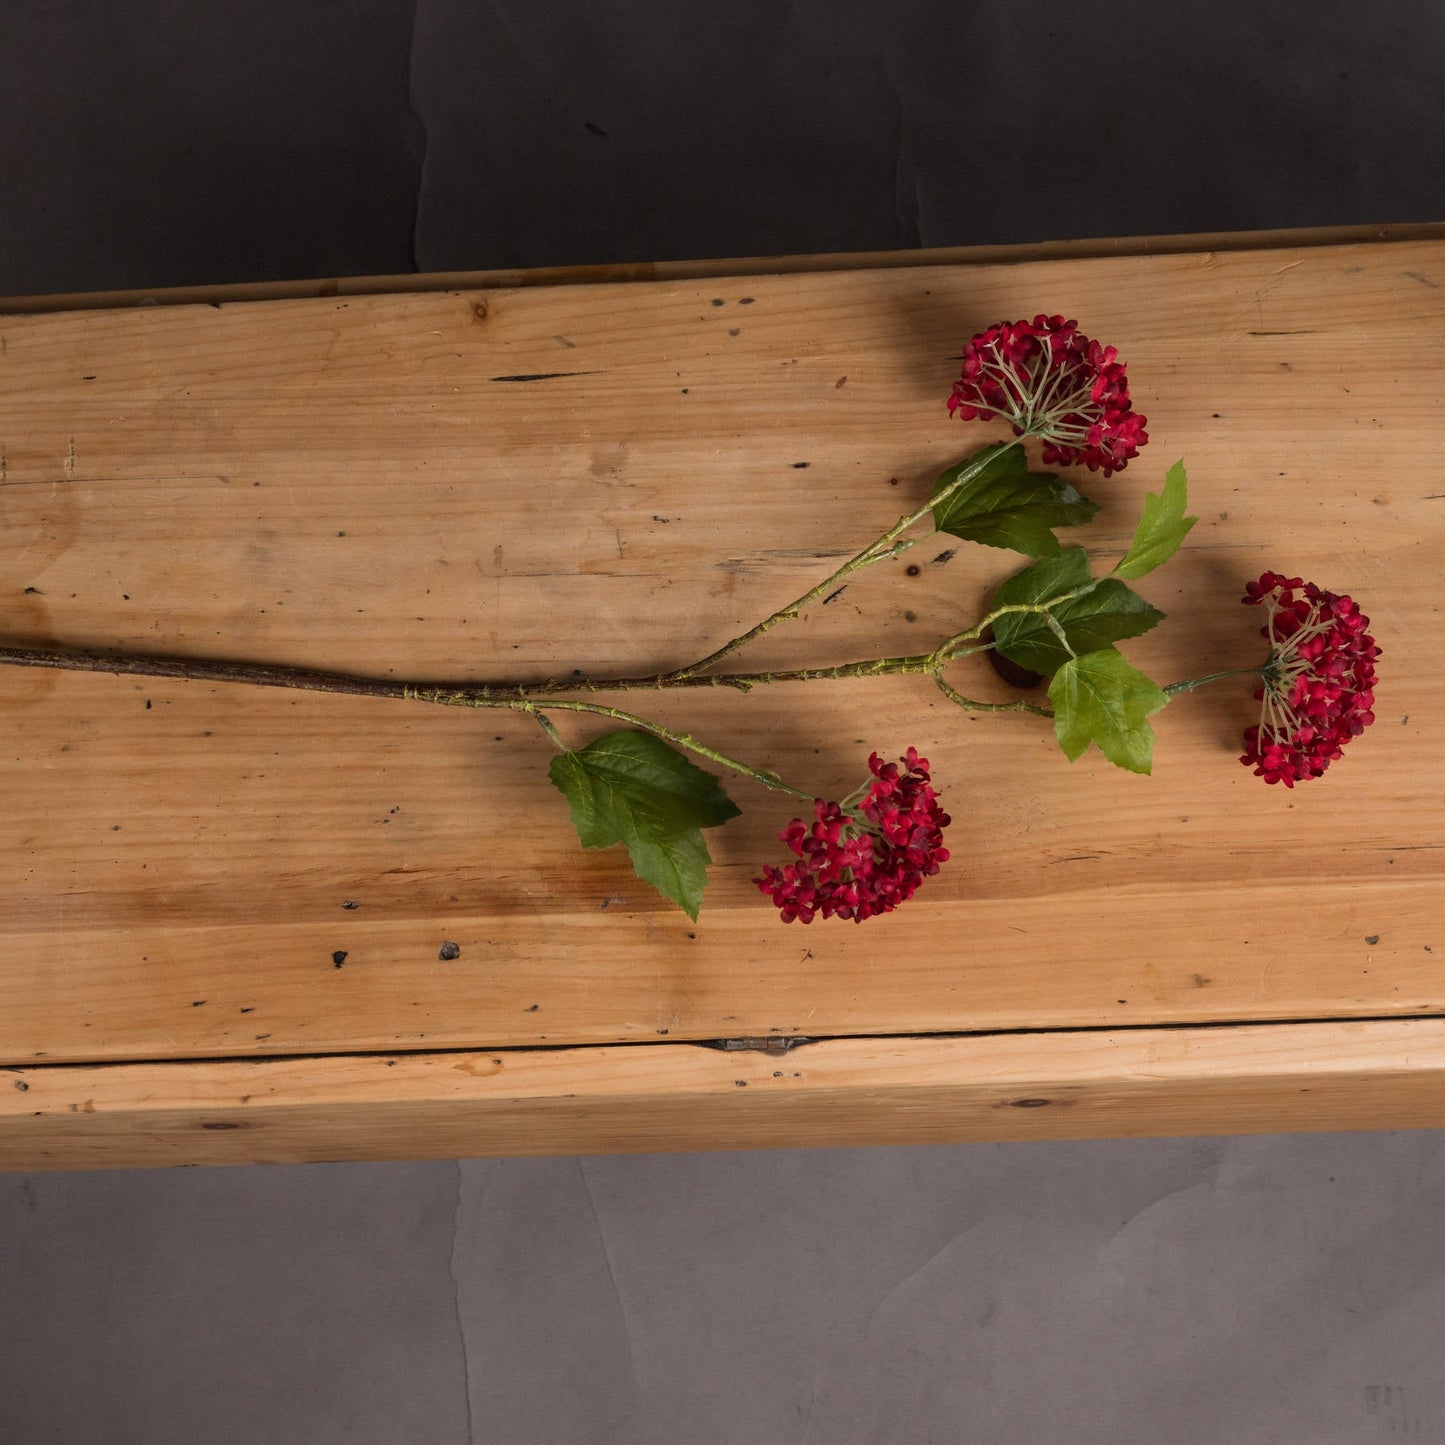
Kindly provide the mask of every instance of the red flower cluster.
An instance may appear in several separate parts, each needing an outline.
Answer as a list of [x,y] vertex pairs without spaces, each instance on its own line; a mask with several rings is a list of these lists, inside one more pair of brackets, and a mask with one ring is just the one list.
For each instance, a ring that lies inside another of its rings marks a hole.
[[942,845],[942,830],[951,820],[940,808],[930,781],[929,763],[911,746],[898,764],[884,763],[875,752],[868,758],[872,780],[860,802],[850,806],[821,799],[815,801],[816,820],[810,827],[796,818],[778,836],[801,862],[763,868],[763,877],[754,880],[779,908],[783,921],[810,923],[816,914],[858,921],[890,911],[911,897],[926,877],[937,873],[950,854]]
[[1124,363],[1118,362],[1116,348],[1104,347],[1079,332],[1075,321],[1040,315],[1030,322],[1001,323],[972,338],[962,352],[962,375],[955,384],[947,408],[965,419],[1002,417],[1010,423],[1016,436],[1038,436],[1042,441],[1045,464],[1069,465],[1078,462],[1107,476],[1123,468],[1147,441],[1146,418],[1131,410]]
[[1261,632],[1272,648],[1262,672],[1263,686],[1254,694],[1261,702],[1261,723],[1247,729],[1241,762],[1271,783],[1282,782],[1289,788],[1297,781],[1321,776],[1331,761],[1340,758],[1343,746],[1375,720],[1371,711],[1376,677],[1374,662],[1381,652],[1367,630],[1369,622],[1352,599],[1274,572],[1265,572],[1257,582],[1247,583],[1244,604],[1266,606],[1269,615]]

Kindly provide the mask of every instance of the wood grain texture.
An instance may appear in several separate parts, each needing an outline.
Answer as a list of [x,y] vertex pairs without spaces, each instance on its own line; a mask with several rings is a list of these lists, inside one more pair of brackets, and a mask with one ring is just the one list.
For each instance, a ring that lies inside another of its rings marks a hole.
[[1420,1127],[1445,1125],[1445,1020],[1419,1020],[920,1039],[847,1039],[807,1045],[780,1056],[674,1045],[94,1066],[79,1065],[0,1070],[0,1169],[85,1168],[912,1143]]
[[[783,927],[750,882],[791,809],[743,783],[729,786],[746,812],[713,841],[717,865],[699,925],[652,897],[619,855],[578,853],[536,729],[520,720],[375,701],[8,669],[0,679],[0,858],[0,1060],[15,1064],[672,1041],[774,1033],[819,1036],[1445,1014],[1439,560],[1445,540],[1445,473],[1437,443],[1445,380],[1434,339],[1445,313],[1445,242],[1408,242],[1054,259],[10,315],[0,323],[0,583],[12,642],[234,656],[395,676],[482,679],[648,669],[687,661],[786,601],[920,500],[937,471],[998,434],[943,414],[961,339],[998,318],[1058,309],[1121,348],[1153,441],[1124,474],[1080,481],[1103,508],[1086,539],[1107,559],[1126,547],[1144,491],[1183,455],[1201,521],[1180,558],[1140,588],[1175,618],[1125,650],[1161,680],[1254,661],[1257,619],[1236,604],[1243,581],[1272,565],[1354,594],[1384,646],[1378,724],[1320,784],[1269,790],[1233,759],[1253,704],[1227,685],[1179,701],[1160,717],[1155,777],[1124,776],[1093,755],[1070,767],[1037,721],[960,715],[918,681],[883,680],[638,699],[641,710],[822,793],[852,787],[870,749],[926,751],[952,814],[955,861],[904,910],[864,926]],[[749,654],[783,666],[928,646],[969,619],[1013,564],[1002,552],[938,545],[869,573]],[[962,670],[960,686],[1002,696],[988,669]]]

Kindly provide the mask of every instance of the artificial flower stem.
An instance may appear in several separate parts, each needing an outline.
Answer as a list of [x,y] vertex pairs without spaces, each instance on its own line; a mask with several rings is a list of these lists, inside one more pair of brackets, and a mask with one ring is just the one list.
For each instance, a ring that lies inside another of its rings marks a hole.
[[1165,686],[1162,690],[1171,696],[1192,691],[1206,684],[1219,680],[1240,676],[1262,677],[1262,668],[1255,667],[1221,671],[1201,676],[1197,678],[1181,680]]
[[548,718],[541,711],[533,710],[529,714],[556,748],[562,752],[568,751],[557,730]]
[[666,675],[624,678],[573,678],[537,683],[421,683],[228,660],[151,654],[109,654],[0,645],[0,664],[198,681],[282,687],[337,694],[420,699],[457,705],[508,705],[568,694],[688,688],[729,687],[744,691],[768,683],[927,673],[934,667],[934,652],[865,659],[830,666],[689,677],[670,682]]
[[977,641],[983,632],[999,618],[1011,614],[1043,614],[1053,628],[1058,629],[1051,609],[1090,592],[1099,584],[1092,580],[1086,584],[1065,593],[1035,604],[1007,604],[991,611],[972,627],[947,639],[931,655],[930,672],[943,665],[996,645],[992,643],[979,647],[963,648],[962,644]]
[[786,784],[776,773],[751,766],[698,742],[688,734],[676,732],[629,712],[603,705],[574,700],[554,699],[539,701],[468,698],[443,691],[432,692],[413,689],[407,695],[414,699],[452,706],[499,707],[521,712],[533,717],[561,745],[554,726],[542,716],[543,711],[565,711],[603,716],[639,729],[733,771],[740,773],[769,789],[811,801],[814,795]]
[[128,655],[108,655],[12,647],[0,647],[0,664],[289,688],[323,693],[416,700],[443,705],[510,710],[530,715],[557,745],[565,748],[550,721],[542,715],[544,711],[566,711],[599,715],[633,726],[751,778],[770,789],[811,800],[813,795],[787,785],[775,774],[749,766],[681,734],[619,709],[578,700],[529,698],[513,690],[428,685],[279,666],[210,659]]
[[1018,712],[1051,719],[1053,715],[1051,710],[1022,699],[996,703],[981,701],[967,697],[951,686],[942,676],[934,674],[934,683],[948,699],[966,710],[995,713]]
[[985,448],[962,467],[953,481],[911,514],[903,517],[872,543],[801,596],[705,657],[685,667],[663,675],[661,681],[666,684],[684,681],[723,660],[782,621],[795,619],[806,606],[827,594],[852,573],[907,550],[899,540],[908,529],[981,474],[996,454],[997,447]]

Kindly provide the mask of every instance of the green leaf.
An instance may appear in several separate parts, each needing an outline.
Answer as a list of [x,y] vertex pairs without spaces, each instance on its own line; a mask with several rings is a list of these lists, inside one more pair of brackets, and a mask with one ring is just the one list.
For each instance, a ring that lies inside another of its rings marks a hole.
[[1051,527],[1080,525],[1090,520],[1099,508],[1054,474],[1030,472],[1022,444],[999,444],[942,473],[934,490],[935,496],[955,481],[963,471],[984,459],[982,470],[933,510],[937,528],[963,539],[997,547],[1009,548],[1034,557],[1055,557],[1061,549]]
[[1145,575],[1164,563],[1175,553],[1199,518],[1184,516],[1187,499],[1187,477],[1182,460],[1168,470],[1162,493],[1146,493],[1142,516],[1128,552],[1114,570],[1116,575],[1132,579]]
[[1162,689],[1131,665],[1112,647],[1069,660],[1055,673],[1048,694],[1054,710],[1056,736],[1069,761],[1076,761],[1092,743],[1096,743],[1106,758],[1121,768],[1141,774],[1150,773],[1154,732],[1146,719],[1166,705],[1168,697]]
[[700,829],[717,826],[740,813],[713,776],[692,764],[680,752],[649,733],[623,730],[604,735],[578,752],[569,751],[554,759],[548,775],[569,802],[573,822],[583,847],[600,848],[622,843],[628,851],[638,876],[697,918],[710,857]]
[[[1125,638],[1140,635],[1155,626],[1165,616],[1120,581],[1104,578],[1082,595],[1056,605],[1050,610],[1068,642],[1065,647],[1042,614],[1014,613],[998,618],[992,627],[998,652],[1035,673],[1051,674],[1064,665],[1071,656],[1095,652]],[[1038,604],[1088,584],[1090,576],[1087,555],[1081,548],[1068,548],[1054,559],[1043,559],[1006,581],[995,595],[992,608],[1008,604]]]

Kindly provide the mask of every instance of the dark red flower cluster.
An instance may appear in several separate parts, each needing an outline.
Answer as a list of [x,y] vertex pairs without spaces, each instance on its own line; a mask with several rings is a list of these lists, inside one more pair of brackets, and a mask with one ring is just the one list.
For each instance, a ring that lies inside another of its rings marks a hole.
[[817,798],[814,807],[816,819],[811,826],[796,818],[778,835],[801,862],[763,868],[763,877],[754,880],[779,908],[783,921],[810,923],[816,914],[860,921],[892,910],[913,895],[925,877],[934,875],[950,855],[942,845],[942,829],[952,821],[940,808],[930,781],[929,763],[911,746],[897,764],[883,762],[876,752],[868,758],[872,781],[862,799],[852,806]]
[[1260,634],[1270,642],[1271,653],[1262,671],[1263,685],[1254,695],[1261,701],[1261,723],[1246,730],[1243,763],[1268,782],[1286,784],[1321,776],[1331,761],[1340,758],[1342,747],[1374,721],[1372,706],[1379,650],[1368,630],[1369,620],[1350,597],[1337,595],[1298,579],[1267,571],[1256,582],[1247,583],[1244,604],[1265,606],[1269,613]]
[[1030,322],[1001,323],[974,337],[963,350],[961,378],[955,383],[947,408],[965,420],[1004,417],[1017,435],[1041,438],[1045,464],[1070,465],[1080,461],[1091,470],[1102,470],[1106,477],[1123,468],[1147,441],[1146,418],[1131,410],[1124,363],[1118,361],[1115,347],[1104,347],[1080,333],[1075,321],[1040,315]]

